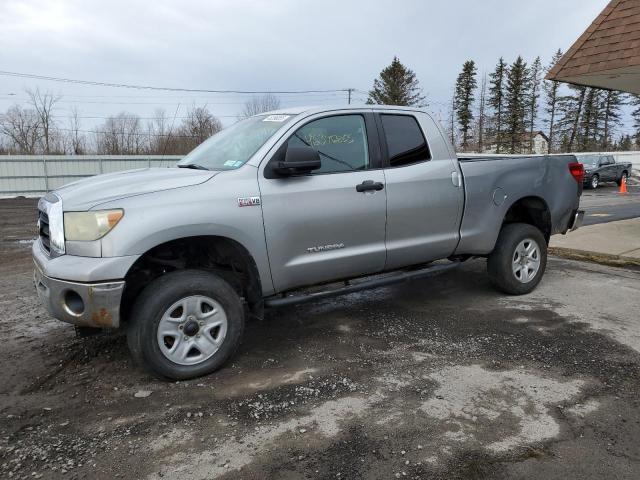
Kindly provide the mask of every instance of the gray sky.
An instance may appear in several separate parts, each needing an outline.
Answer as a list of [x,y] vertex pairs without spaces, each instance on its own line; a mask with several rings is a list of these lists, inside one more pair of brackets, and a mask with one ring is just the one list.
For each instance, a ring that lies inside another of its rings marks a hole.
[[[490,72],[501,55],[510,63],[520,53],[528,62],[540,54],[545,66],[557,48],[567,49],[605,6],[608,0],[542,0],[530,2],[508,0],[390,1],[279,0],[275,1],[221,0],[214,1],[60,0],[0,0],[0,70],[119,83],[210,89],[270,90],[335,89],[351,87],[367,91],[380,70],[389,64],[394,55],[416,72],[434,113],[445,117],[452,87],[463,61],[474,58],[481,72]],[[210,95],[154,92],[64,84],[0,76],[0,111],[25,98],[24,87],[46,89],[65,96],[57,113],[63,117],[72,105],[78,105],[83,116],[103,116],[127,110],[149,117],[160,106],[172,116],[180,102],[180,113],[193,103],[205,104],[227,124],[241,109],[247,95]],[[299,95],[281,95],[283,105],[347,102],[345,94]],[[86,119],[82,126],[91,127],[102,120]],[[364,100],[365,94],[356,94],[356,99]]]

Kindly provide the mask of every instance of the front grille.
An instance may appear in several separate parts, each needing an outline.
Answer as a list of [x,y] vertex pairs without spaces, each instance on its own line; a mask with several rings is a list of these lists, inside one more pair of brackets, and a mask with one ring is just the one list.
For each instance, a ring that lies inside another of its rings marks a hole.
[[39,229],[39,236],[43,247],[47,253],[50,253],[50,238],[49,219],[47,213],[41,210],[38,211],[39,215],[38,221]]

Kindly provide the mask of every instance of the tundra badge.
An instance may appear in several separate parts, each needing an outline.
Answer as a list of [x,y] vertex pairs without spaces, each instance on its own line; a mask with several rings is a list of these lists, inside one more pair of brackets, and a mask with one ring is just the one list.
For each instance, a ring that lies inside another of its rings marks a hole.
[[307,252],[310,253],[315,253],[325,251],[340,249],[345,247],[344,243],[335,243],[337,244],[333,244],[325,245],[315,246],[307,248]]

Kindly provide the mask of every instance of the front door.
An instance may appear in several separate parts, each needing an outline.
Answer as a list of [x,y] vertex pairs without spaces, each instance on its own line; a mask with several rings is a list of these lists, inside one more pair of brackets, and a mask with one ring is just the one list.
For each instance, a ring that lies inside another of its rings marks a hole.
[[377,272],[385,267],[385,250],[386,192],[383,171],[379,168],[380,156],[375,124],[372,114],[367,112],[313,117],[301,125],[285,139],[270,162],[276,162],[288,146],[311,146],[320,154],[322,168],[306,175],[275,178],[269,174],[269,164],[258,172],[266,239],[273,282],[277,291],[283,291],[297,287]]

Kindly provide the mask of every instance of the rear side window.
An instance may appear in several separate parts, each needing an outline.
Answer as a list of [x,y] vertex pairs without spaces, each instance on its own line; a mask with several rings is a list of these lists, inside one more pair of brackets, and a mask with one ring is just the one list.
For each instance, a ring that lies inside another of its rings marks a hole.
[[430,159],[430,153],[424,136],[415,117],[407,115],[399,115],[381,114],[381,120],[387,145],[390,167],[396,167],[426,161]]

